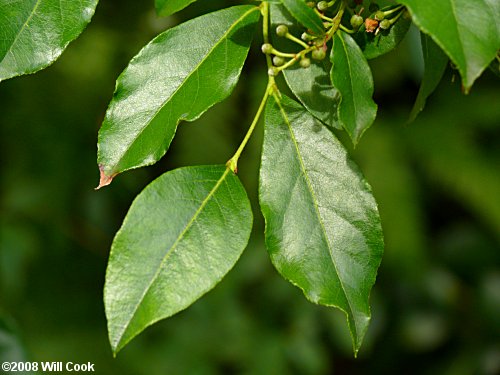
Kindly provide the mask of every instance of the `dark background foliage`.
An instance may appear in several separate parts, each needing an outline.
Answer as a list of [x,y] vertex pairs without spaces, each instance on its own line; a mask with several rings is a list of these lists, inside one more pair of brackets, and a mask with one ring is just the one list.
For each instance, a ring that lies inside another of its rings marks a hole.
[[[397,51],[371,62],[380,114],[353,154],[372,185],[379,204],[386,240],[386,251],[371,298],[373,320],[358,359],[354,360],[344,316],[335,310],[308,304],[299,290],[280,278],[271,266],[263,244],[263,223],[256,201],[261,129],[255,134],[240,163],[240,174],[253,202],[255,216],[254,235],[241,260],[219,286],[187,310],[148,329],[113,359],[107,340],[102,291],[110,243],[135,195],[152,179],[171,168],[196,164],[225,163],[241,140],[265,86],[265,65],[256,42],[233,97],[211,109],[198,122],[182,124],[168,154],[157,165],[119,175],[111,186],[97,192],[96,135],[114,88],[114,81],[132,56],[157,33],[185,19],[234,4],[230,1],[201,1],[173,17],[157,19],[151,2],[102,0],[92,23],[53,66],[37,74],[0,83],[0,150],[1,156],[0,241],[0,360],[93,362],[98,374],[389,374],[494,374],[500,372],[500,176],[497,169],[500,164],[500,93],[498,79],[486,71],[468,96],[461,95],[458,75],[450,69],[422,115],[413,124],[404,125],[417,92],[422,67],[417,33],[413,30]],[[351,148],[345,133],[339,136]]]

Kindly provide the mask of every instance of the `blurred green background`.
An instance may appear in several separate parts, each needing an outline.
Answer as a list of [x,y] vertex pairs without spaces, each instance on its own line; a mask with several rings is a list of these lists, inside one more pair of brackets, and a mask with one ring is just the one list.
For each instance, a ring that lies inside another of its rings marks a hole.
[[[1,155],[0,242],[0,361],[92,361],[98,374],[463,374],[500,374],[500,80],[487,71],[467,96],[461,95],[459,79],[450,68],[422,114],[414,124],[405,124],[417,91],[422,69],[418,33],[413,29],[397,51],[371,62],[376,84],[375,101],[380,105],[378,118],[353,154],[372,185],[379,204],[386,240],[386,251],[371,298],[373,321],[358,358],[354,360],[344,316],[335,310],[309,304],[299,290],[280,278],[270,263],[263,242],[263,224],[256,198],[262,127],[258,129],[239,164],[240,175],[254,204],[254,236],[239,262],[221,284],[187,310],[146,330],[113,359],[107,340],[102,291],[110,243],[135,195],[152,179],[170,169],[193,164],[223,163],[232,155],[245,133],[265,86],[264,60],[255,41],[243,76],[231,98],[209,110],[198,122],[181,124],[170,151],[157,165],[122,174],[108,187],[97,192],[96,135],[114,88],[115,79],[141,47],[157,33],[190,17],[235,4],[231,1],[199,1],[173,17],[157,19],[152,1],[102,0],[92,23],[53,66],[34,75],[13,79],[0,83],[0,151]],[[344,133],[339,135],[347,146],[352,148]]]

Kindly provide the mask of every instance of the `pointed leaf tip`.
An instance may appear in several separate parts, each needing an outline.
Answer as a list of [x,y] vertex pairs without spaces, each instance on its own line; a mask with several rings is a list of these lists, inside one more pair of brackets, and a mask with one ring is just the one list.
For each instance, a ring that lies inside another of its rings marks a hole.
[[268,100],[265,116],[264,133],[259,186],[259,201],[266,225],[265,232],[266,244],[272,263],[284,278],[301,289],[308,300],[327,306],[337,307],[346,314],[356,356],[367,329],[370,319],[369,294],[374,283],[383,252],[383,235],[377,206],[370,187],[359,170],[350,159],[347,151],[339,140],[304,108],[291,99],[283,95],[279,103],[273,97]]
[[500,44],[500,29],[497,24],[500,16],[500,3],[496,0],[477,0],[472,2],[449,0],[444,1],[424,0],[399,0],[399,2],[407,7],[416,26],[424,33],[429,35],[451,60],[457,68],[462,79],[463,85],[467,91],[495,57]]
[[94,189],[97,190],[98,190],[110,184],[116,175],[117,174],[115,174],[111,176],[106,175],[105,171],[104,170],[104,166],[102,165],[99,166],[100,176],[99,185]]

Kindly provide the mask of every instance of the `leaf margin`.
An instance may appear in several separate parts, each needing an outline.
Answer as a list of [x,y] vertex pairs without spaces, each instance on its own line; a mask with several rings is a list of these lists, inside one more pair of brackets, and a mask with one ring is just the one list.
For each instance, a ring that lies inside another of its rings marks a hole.
[[[364,337],[367,331],[369,322],[371,318],[371,309],[369,304],[370,292],[373,288],[378,272],[382,258],[384,246],[383,232],[381,226],[380,217],[378,213],[378,208],[370,187],[365,178],[361,175],[364,186],[369,188],[367,191],[371,196],[377,216],[377,223],[375,223],[379,242],[375,249],[378,253],[378,258],[376,266],[371,279],[367,281],[370,286],[366,300],[368,310],[368,314],[365,318],[366,325],[358,332],[358,327],[354,318],[354,310],[351,316],[347,310],[335,303],[327,303],[321,302],[316,298],[311,297],[304,288],[297,282],[284,275],[271,257],[273,265],[281,276],[293,285],[299,288],[303,293],[307,300],[315,304],[337,308],[345,314],[351,336],[354,354],[356,358]],[[286,100],[302,108],[302,111],[319,124],[322,122],[301,105],[282,94],[280,95],[275,94],[269,100],[266,107],[266,123],[265,127],[267,130],[267,118],[272,106],[277,106],[281,116],[285,122],[292,138],[295,138],[294,132],[283,105],[281,101]],[[268,240],[269,226],[269,219],[264,210],[268,208],[262,205],[262,190],[263,186],[262,179],[262,171],[265,155],[263,145],[259,181],[259,202],[265,221],[266,247],[271,256]],[[329,131],[335,140],[336,138],[333,132],[327,126],[319,125]],[[294,146],[300,155],[298,143],[294,140]],[[316,203],[315,208],[318,216],[321,216],[318,210],[318,206]],[[328,237],[325,231],[324,223],[322,226],[324,236]],[[307,181],[310,190],[313,190],[311,182]],[[348,301],[347,295],[343,285],[342,289]],[[300,159],[303,171],[305,167]],[[337,138],[337,142],[343,146]]]
[[[246,190],[237,175],[231,171],[229,167],[225,165],[197,165],[177,168],[165,173],[147,185],[134,199],[126,215],[120,228],[115,235],[111,249],[107,266],[103,294],[108,331],[110,345],[114,356],[136,337],[153,324],[177,314],[188,308],[217,286],[236,264],[247,246],[251,235],[253,224],[253,214]],[[223,172],[221,176],[205,198],[188,223],[181,232],[172,246],[162,258],[161,262],[153,277],[142,294],[140,301],[136,305],[128,322],[116,339],[112,337],[109,301],[108,295],[111,288],[110,283],[109,275],[113,266],[112,257],[116,257],[115,242],[123,232],[131,219],[131,214],[142,198],[144,193],[148,192],[154,188],[154,185],[171,176],[175,173],[184,172],[188,170],[197,170],[204,168],[217,168]],[[158,317],[150,321],[140,329],[130,336],[123,339],[140,306],[143,302],[146,295],[151,289],[161,270],[165,261],[171,254],[172,249],[194,224],[194,220],[198,217],[205,208],[208,203],[228,176],[235,179],[240,189],[244,194],[245,199],[241,202],[246,208],[250,226],[248,227],[246,238],[240,246],[241,250],[233,264],[208,288],[197,293],[197,297],[186,305],[172,313]]]
[[[64,42],[60,48],[51,48],[52,53],[50,58],[43,63],[38,65],[32,69],[24,67],[22,71],[18,71],[14,73],[9,73],[2,77],[2,62],[4,61],[5,57],[11,50],[13,46],[10,46],[7,52],[0,60],[0,83],[7,80],[25,75],[29,75],[37,73],[53,65],[62,55],[71,43],[80,37],[90,23],[95,13],[99,0],[90,0],[93,1],[90,8],[91,12],[86,13],[86,17],[82,24],[80,30],[75,35],[64,41]],[[24,22],[22,29],[24,29],[32,18],[39,5],[42,0],[38,0],[30,14],[29,19]],[[13,42],[14,45],[23,30],[21,30],[18,34]]]
[[[360,47],[350,35],[341,31],[336,33],[333,38],[333,44],[330,55],[330,60],[332,63],[330,74],[332,84],[340,92],[340,101],[337,108],[339,121],[350,136],[354,146],[356,147],[361,138],[374,122],[377,114],[378,108],[377,104],[373,101],[374,85],[373,77],[368,63]],[[339,50],[343,52],[347,61],[349,72],[351,91],[349,91],[350,97],[352,96],[352,101],[355,102],[356,93],[352,84],[353,81],[359,80],[359,76],[354,80],[355,75],[351,71],[350,56],[355,55],[354,59],[364,71],[365,79],[359,82],[365,86],[359,95],[362,95],[362,100],[366,103],[365,114],[366,120],[362,121],[361,117],[356,109],[354,123],[346,123],[344,114],[345,110],[346,96],[343,91],[339,86],[337,77],[345,77],[344,74],[336,75],[336,56],[340,53],[336,50],[339,43],[343,46]]]
[[[159,156],[149,155],[149,159],[145,160],[144,156],[140,162],[124,168],[120,168],[119,165],[126,156],[129,150],[137,141],[144,130],[148,128],[167,103],[171,102],[182,87],[191,77],[206,61],[210,59],[213,51],[223,42],[225,37],[229,36],[235,27],[246,18],[251,16],[254,11],[256,17],[254,23],[256,25],[260,17],[259,7],[251,5],[238,5],[217,11],[205,14],[190,20],[165,31],[154,38],[140,50],[138,54],[131,59],[128,65],[119,76],[116,81],[115,89],[104,119],[98,133],[98,144],[97,161],[100,172],[100,180],[96,190],[101,188],[110,184],[117,175],[126,171],[135,169],[154,164],[162,158],[167,152],[174,137],[180,121],[194,121],[203,115],[206,111],[226,98],[231,94],[239,79],[251,44],[251,38],[247,47],[246,55],[237,73],[236,78],[229,91],[225,97],[211,104],[196,116],[188,120],[182,116],[176,119],[176,125],[169,129],[172,133],[169,138],[165,139],[166,148],[162,149]],[[143,123],[140,130],[134,137],[133,141],[128,144],[126,149],[116,162],[111,166],[106,162],[106,158],[103,154],[105,132],[109,132],[108,127],[115,126],[116,128],[115,120],[108,120],[112,115],[115,106],[120,104],[120,100],[115,100],[119,88],[129,71],[140,58],[148,51],[148,47],[152,45],[160,38],[164,37],[175,28],[211,15],[234,8],[247,9],[223,34],[221,38],[214,44],[191,72],[184,78],[182,82],[162,104],[154,110],[154,115],[149,117],[144,125]],[[112,123],[108,126],[108,122]]]

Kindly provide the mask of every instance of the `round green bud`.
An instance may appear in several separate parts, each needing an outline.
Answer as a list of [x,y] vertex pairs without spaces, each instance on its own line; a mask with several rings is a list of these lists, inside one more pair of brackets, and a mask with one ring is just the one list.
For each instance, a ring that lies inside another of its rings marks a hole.
[[329,7],[328,2],[326,1],[320,1],[317,5],[317,9],[320,11],[324,11],[328,9]]
[[273,77],[278,75],[279,71],[276,67],[272,67],[268,69],[268,75]]
[[278,25],[276,29],[276,34],[280,37],[285,37],[288,32],[288,27],[285,25]]
[[315,60],[321,61],[321,60],[325,59],[326,55],[326,51],[322,48],[318,48],[320,49],[314,49],[311,54],[311,57]]
[[272,60],[274,65],[277,66],[281,66],[285,64],[285,59],[283,57],[279,56],[274,56]]
[[311,41],[315,39],[315,37],[311,35],[306,32],[305,32],[301,34],[301,38],[302,40],[307,42]]
[[310,67],[311,63],[311,60],[308,58],[305,57],[301,59],[299,63],[302,68],[306,68]]
[[391,22],[387,19],[382,20],[379,24],[379,27],[382,29],[386,30],[390,28],[391,26]]
[[273,50],[273,46],[269,43],[266,43],[262,45],[261,49],[264,54],[271,54]]
[[385,13],[383,11],[379,10],[375,12],[374,18],[379,21],[380,21],[384,19],[385,19]]
[[351,17],[350,22],[351,26],[355,29],[358,29],[364,22],[363,17],[359,15],[355,14]]

